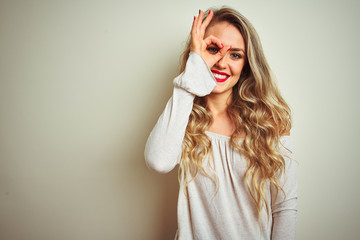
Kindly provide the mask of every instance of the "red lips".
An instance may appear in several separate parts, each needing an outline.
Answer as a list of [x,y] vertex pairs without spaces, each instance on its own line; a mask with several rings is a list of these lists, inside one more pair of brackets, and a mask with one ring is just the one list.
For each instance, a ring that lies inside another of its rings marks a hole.
[[225,78],[218,78],[215,76],[214,76],[217,82],[224,82],[231,76],[226,73],[215,70],[212,70],[210,71],[216,74],[226,76]]

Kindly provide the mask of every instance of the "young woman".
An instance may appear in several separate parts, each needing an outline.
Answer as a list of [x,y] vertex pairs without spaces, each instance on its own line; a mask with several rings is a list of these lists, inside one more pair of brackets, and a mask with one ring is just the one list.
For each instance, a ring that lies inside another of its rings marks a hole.
[[297,188],[294,160],[291,159],[291,148],[289,135],[291,124],[290,109],[281,96],[273,80],[256,31],[247,19],[235,10],[227,8],[202,12],[194,19],[191,32],[191,38],[184,53],[181,74],[174,79],[173,95],[148,138],[145,150],[146,165],[159,172],[166,173],[179,164],[180,191],[178,201],[178,226],[177,239],[275,239],[286,240],[295,239]]

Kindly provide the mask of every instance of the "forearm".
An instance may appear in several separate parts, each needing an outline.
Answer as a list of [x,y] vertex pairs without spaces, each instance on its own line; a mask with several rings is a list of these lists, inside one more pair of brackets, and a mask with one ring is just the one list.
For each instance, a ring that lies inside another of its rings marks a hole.
[[272,229],[272,240],[291,240],[295,239],[296,222],[297,208],[297,200],[298,196],[297,191],[296,167],[296,163],[293,157],[293,153],[291,152],[293,149],[290,136],[284,136],[280,138],[283,145],[281,149],[285,162],[285,170],[283,174],[278,181],[282,189],[277,189],[272,184],[271,186],[272,204],[273,202],[272,211],[273,222]]
[[158,120],[148,139],[145,149],[145,157],[147,165],[152,169],[159,172],[166,173],[172,170],[176,165],[181,155],[181,148],[189,116],[192,110],[193,102],[195,96],[187,92],[183,89],[175,87],[173,91],[173,95],[168,102],[162,114]]
[[210,93],[216,85],[216,83],[211,73],[206,64],[198,54],[191,53],[187,62],[185,71],[174,79],[174,86],[173,95],[169,101],[149,137],[145,149],[145,159],[148,166],[156,171],[165,173],[171,171],[177,164],[181,156],[182,144],[191,111],[192,111],[194,96],[204,96]]
[[285,211],[281,211],[273,214],[273,219],[272,234],[271,239],[274,240],[293,240],[295,239],[296,231],[296,217],[297,211],[295,210],[287,210]]

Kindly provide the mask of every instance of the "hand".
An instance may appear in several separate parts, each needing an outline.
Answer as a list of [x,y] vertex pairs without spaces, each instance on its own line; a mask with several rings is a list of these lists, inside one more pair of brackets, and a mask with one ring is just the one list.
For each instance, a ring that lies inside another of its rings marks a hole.
[[[198,17],[195,16],[194,19],[191,32],[191,40],[190,51],[199,54],[207,64],[210,68],[224,56],[229,49],[226,49],[219,39],[213,36],[208,36],[205,40],[204,37],[206,29],[210,22],[213,16],[213,12],[210,10],[208,15],[202,23],[202,21],[204,14],[200,9]],[[207,49],[211,46],[211,49]],[[215,47],[215,52],[214,50]]]

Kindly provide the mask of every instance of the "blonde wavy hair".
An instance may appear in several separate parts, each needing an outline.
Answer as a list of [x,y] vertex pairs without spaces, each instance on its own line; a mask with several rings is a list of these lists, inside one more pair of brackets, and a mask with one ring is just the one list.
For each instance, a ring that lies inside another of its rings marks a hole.
[[[279,183],[279,179],[284,172],[285,165],[284,158],[280,151],[280,136],[289,133],[291,126],[291,110],[280,94],[265,57],[259,37],[251,23],[242,15],[233,9],[224,7],[220,9],[210,9],[215,13],[208,27],[216,23],[225,21],[236,27],[240,32],[245,40],[247,61],[243,69],[239,80],[233,88],[232,95],[232,101],[226,110],[235,126],[235,130],[230,139],[231,146],[245,157],[247,162],[246,181],[248,190],[257,208],[259,223],[261,209],[265,207],[269,219],[270,209],[266,196],[266,186],[268,181],[276,187],[276,192],[283,191]],[[204,165],[206,158],[208,166],[212,167],[210,158],[212,151],[211,142],[205,132],[212,123],[212,117],[207,107],[205,97],[195,97],[193,107],[186,130],[182,148],[182,153],[179,170],[179,182],[185,188],[200,172],[211,179],[216,185],[216,189],[218,189],[217,179],[215,175],[206,171]],[[190,51],[190,37],[182,56],[180,73],[184,70]],[[241,135],[244,136],[243,141],[239,141]]]

